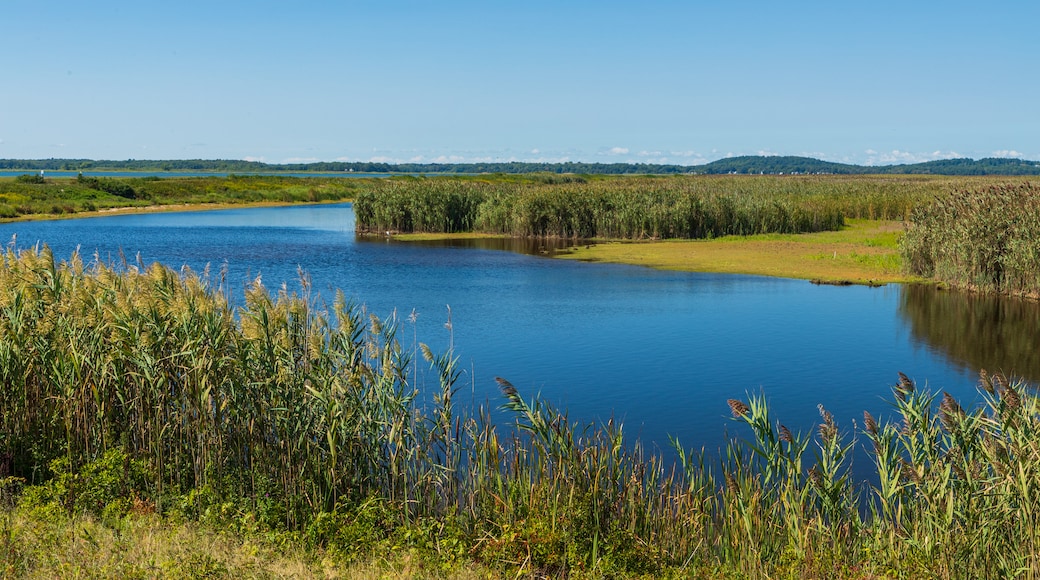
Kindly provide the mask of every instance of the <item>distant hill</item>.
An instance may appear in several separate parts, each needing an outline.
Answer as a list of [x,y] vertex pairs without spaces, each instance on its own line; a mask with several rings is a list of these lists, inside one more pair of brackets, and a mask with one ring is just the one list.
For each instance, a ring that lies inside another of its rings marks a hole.
[[806,157],[782,156],[742,156],[722,159],[693,168],[696,173],[711,174],[782,174],[925,174],[950,175],[1040,175],[1040,162],[1002,158],[987,158],[976,160],[966,158],[939,160],[922,163],[878,166],[866,166],[828,162]]
[[867,166],[837,163],[796,156],[742,156],[722,159],[703,165],[665,165],[630,163],[534,163],[526,162],[431,164],[397,164],[366,162],[328,162],[285,164],[272,164],[240,160],[125,160],[54,159],[32,160],[0,159],[0,170],[11,171],[171,171],[246,173],[285,172],[342,172],[431,174],[531,173],[620,174],[918,174],[961,175],[1040,175],[1040,162],[1005,158],[963,159],[947,159],[914,164]]

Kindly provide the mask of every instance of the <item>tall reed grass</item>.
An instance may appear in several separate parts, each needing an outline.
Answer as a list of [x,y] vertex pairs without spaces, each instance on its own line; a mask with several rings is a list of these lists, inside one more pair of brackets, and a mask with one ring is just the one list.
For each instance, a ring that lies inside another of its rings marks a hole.
[[872,176],[749,176],[591,177],[569,180],[489,176],[477,178],[397,178],[360,184],[354,204],[359,228],[372,231],[427,232],[449,232],[471,231],[518,236],[552,236],[566,238],[697,238],[765,233],[793,233],[840,229],[846,218],[906,220],[913,208],[972,180],[944,178]]
[[[822,407],[816,432],[794,433],[771,415],[764,395],[728,401],[744,435],[717,454],[687,450],[677,440],[675,464],[626,441],[620,423],[585,424],[499,379],[509,424],[495,424],[490,407],[458,405],[455,395],[460,375],[455,355],[420,347],[424,361],[409,360],[399,343],[397,320],[380,320],[338,297],[329,309],[308,292],[269,294],[257,281],[239,309],[229,307],[222,280],[157,266],[86,264],[77,256],[58,264],[48,250],[6,250],[0,270],[0,452],[6,473],[29,483],[22,499],[74,511],[96,509],[112,498],[198,519],[229,517],[261,530],[283,530],[349,559],[380,549],[412,549],[446,565],[475,560],[504,573],[535,576],[626,577],[645,575],[775,577],[1035,577],[1040,567],[1037,528],[1040,511],[1040,407],[1031,392],[999,375],[981,374],[982,407],[966,410],[950,397],[923,393],[901,374],[888,421],[865,412],[863,427],[842,426]],[[865,488],[850,479],[851,454],[856,445],[868,446],[877,478]],[[424,402],[409,379],[418,364],[429,365],[438,385],[433,399]]]
[[937,199],[917,209],[912,215],[901,244],[904,263],[911,273],[934,278],[957,286],[1003,293],[1040,296],[1040,187],[1027,182],[1022,184],[1007,184],[978,189],[965,189]]

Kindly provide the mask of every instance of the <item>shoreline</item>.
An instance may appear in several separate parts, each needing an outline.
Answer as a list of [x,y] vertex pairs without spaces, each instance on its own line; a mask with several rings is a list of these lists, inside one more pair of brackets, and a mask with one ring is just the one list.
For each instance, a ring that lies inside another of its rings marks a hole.
[[[801,234],[765,234],[750,236],[729,236],[708,240],[618,240],[596,239],[549,254],[552,258],[640,266],[663,270],[753,275],[809,280],[815,284],[880,286],[890,283],[919,283],[927,281],[903,274],[897,243],[903,229],[902,222],[892,221],[849,219],[843,230]],[[71,214],[34,214],[2,219],[0,223],[89,218],[164,212],[195,212],[242,208],[322,205],[351,202],[350,198],[319,202],[290,202],[270,201],[235,203],[182,203],[115,207]],[[457,233],[426,233],[392,234],[395,241],[410,242],[462,239],[496,239],[510,236],[473,232]]]
[[[903,231],[902,221],[849,219],[843,230],[801,234],[765,234],[749,236],[729,236],[708,240],[591,240],[570,248],[552,253],[552,258],[633,265],[663,270],[753,275],[809,280],[816,284],[881,286],[890,283],[922,283],[928,281],[903,274],[897,242]],[[456,234],[421,234],[394,234],[395,239],[406,242],[503,236],[468,233]]]
[[92,218],[116,215],[127,215],[151,213],[176,212],[196,212],[243,208],[272,207],[284,207],[300,205],[324,205],[353,202],[352,197],[343,199],[312,202],[294,202],[268,201],[233,203],[183,203],[112,207],[73,213],[49,214],[28,214],[19,216],[15,218],[0,218],[0,223],[7,223]]

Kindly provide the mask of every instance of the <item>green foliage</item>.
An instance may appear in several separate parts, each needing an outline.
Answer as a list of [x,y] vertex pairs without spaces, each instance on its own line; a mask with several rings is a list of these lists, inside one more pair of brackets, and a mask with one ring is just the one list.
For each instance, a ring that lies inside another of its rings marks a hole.
[[41,184],[45,183],[45,177],[41,174],[34,174],[26,174],[18,175],[15,179],[16,183],[29,184]]
[[994,186],[979,190],[963,190],[951,195],[939,198],[915,211],[901,243],[901,249],[907,269],[913,274],[934,278],[957,286],[1011,294],[1040,295],[1040,186],[1026,184]]
[[905,215],[915,196],[891,184],[880,190],[876,182],[862,178],[851,183],[863,191],[850,193],[845,186],[821,179],[785,180],[773,178],[746,179],[701,177],[633,178],[560,181],[537,179],[526,180],[429,178],[395,179],[365,183],[359,190],[354,204],[359,227],[370,231],[421,232],[448,232],[471,231],[518,236],[577,238],[704,238],[732,235],[811,232],[842,228],[845,217],[896,218]]
[[[895,387],[894,418],[884,423],[865,413],[863,431],[878,478],[869,487],[855,488],[848,475],[856,434],[841,428],[824,408],[815,434],[792,433],[771,415],[764,395],[728,404],[749,438],[730,442],[720,457],[689,453],[678,444],[675,467],[625,440],[621,424],[579,424],[539,398],[525,399],[509,381],[500,381],[511,426],[495,425],[488,407],[465,408],[452,399],[459,375],[454,354],[421,349],[441,384],[433,401],[416,401],[412,364],[397,343],[397,322],[375,318],[337,296],[331,311],[316,308],[314,295],[270,294],[257,282],[235,312],[205,278],[157,267],[119,271],[100,264],[56,263],[48,251],[7,250],[0,269],[0,455],[11,458],[14,477],[29,480],[19,505],[41,523],[89,513],[116,530],[132,515],[158,511],[173,520],[195,520],[250,538],[306,545],[339,561],[362,561],[405,551],[424,567],[442,571],[474,559],[500,574],[563,577],[706,576],[777,577],[1015,577],[1039,567],[1040,477],[1040,405],[1030,392],[1000,375],[981,374],[981,407],[967,410],[947,395],[924,394],[903,374]],[[189,570],[223,575],[231,567],[211,555],[198,555]],[[0,536],[0,549],[24,573],[30,566],[21,545]],[[165,563],[170,574],[187,574],[189,569]],[[20,487],[20,480],[8,479],[4,490]]]
[[966,178],[871,176],[725,176],[591,177],[560,182],[537,175],[412,178],[356,181],[355,211],[360,229],[381,234],[385,232],[452,232],[466,231],[517,236],[551,236],[565,238],[710,238],[727,235],[812,232],[840,229],[846,218],[906,220],[915,208],[946,197],[970,184],[993,185],[993,179]]
[[39,485],[29,487],[24,490],[21,503],[28,508],[39,508],[59,507],[71,514],[86,514],[107,519],[124,517],[129,512],[135,500],[139,501],[151,494],[148,488],[152,478],[144,462],[132,458],[120,448],[110,448],[99,457],[74,470],[68,456],[56,459],[50,463],[51,478]]
[[0,159],[0,170],[17,169],[80,171],[201,171],[251,173],[264,172],[339,172],[432,174],[441,173],[464,174],[528,174],[532,173],[617,175],[624,174],[726,174],[730,173],[753,174],[810,174],[923,174],[948,175],[1040,175],[1040,164],[1034,161],[1000,158],[938,160],[914,164],[864,166],[829,162],[811,158],[790,156],[741,156],[721,159],[702,165],[674,165],[638,163],[523,162],[434,163],[328,162],[277,164],[238,160],[121,160],[53,159],[32,160]]
[[154,177],[132,178],[94,177],[81,174],[76,178],[49,179],[44,182],[25,183],[20,180],[0,180],[0,219],[37,214],[66,214],[110,208],[156,205],[217,203],[254,203],[267,202],[290,203],[341,200],[350,198],[355,185],[352,180],[311,178],[301,179],[282,177],[256,177],[160,178]]

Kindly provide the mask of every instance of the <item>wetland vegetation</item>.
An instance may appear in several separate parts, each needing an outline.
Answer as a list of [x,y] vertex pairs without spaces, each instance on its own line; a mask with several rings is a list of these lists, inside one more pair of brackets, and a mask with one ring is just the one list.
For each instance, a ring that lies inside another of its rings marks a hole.
[[[842,426],[821,406],[818,430],[794,433],[772,416],[763,396],[734,392],[728,403],[739,435],[719,454],[704,454],[675,441],[676,463],[625,439],[620,423],[583,423],[502,379],[498,403],[460,404],[456,353],[406,343],[395,319],[380,319],[340,297],[327,309],[311,294],[269,293],[258,281],[233,308],[221,280],[185,271],[56,260],[47,249],[18,251],[9,246],[0,267],[0,574],[6,577],[171,575],[189,577],[364,574],[565,577],[1033,577],[1039,573],[1040,406],[1030,386],[997,372],[979,374],[980,405],[964,406],[947,394],[927,392],[893,369],[892,416]],[[694,244],[802,244],[831,236],[880,251],[861,261],[890,263],[898,254],[917,275],[999,292],[1036,293],[1036,188],[1025,181],[926,177],[617,178],[528,176],[313,181],[284,178],[0,180],[0,193],[17,216],[45,212],[60,199],[80,210],[169,203],[296,201],[355,198],[371,229],[435,232],[486,231],[526,236],[718,239],[646,242],[618,246],[690,247]],[[1016,315],[1014,308],[979,296],[966,329],[915,323],[956,351],[959,334]],[[920,303],[910,289],[902,306],[907,317],[951,323],[945,302]],[[859,485],[849,476],[855,447],[866,447],[873,479]],[[432,400],[419,398],[414,378],[419,364],[430,368],[439,381]],[[183,542],[185,550],[143,550],[138,544]],[[510,414],[509,426],[490,419],[499,404]],[[826,261],[828,250],[812,247],[809,260]],[[902,243],[894,223],[911,222]],[[1009,346],[1026,353],[1034,344]]]
[[264,176],[184,177],[161,178],[155,177],[89,177],[81,174],[76,178],[55,178],[34,174],[24,174],[13,178],[0,179],[0,219],[36,219],[52,217],[69,217],[79,214],[120,209],[139,210],[188,205],[201,206],[270,203],[309,203],[350,199],[353,195],[353,180],[326,178],[303,178]]
[[[585,424],[500,379],[502,407],[510,413],[512,428],[490,421],[491,408],[458,403],[458,358],[420,345],[422,360],[410,358],[395,320],[378,320],[340,298],[326,311],[309,294],[270,293],[257,282],[240,308],[232,310],[218,280],[153,265],[146,269],[56,261],[47,250],[7,250],[0,268],[0,368],[4,404],[0,419],[4,512],[0,545],[5,574],[16,577],[74,573],[227,577],[243,573],[259,575],[287,560],[316,576],[328,567],[377,561],[412,575],[469,574],[594,577],[1030,577],[1037,571],[1040,458],[1040,407],[1028,388],[997,373],[980,375],[981,406],[965,409],[950,396],[920,391],[908,377],[894,375],[891,418],[877,419],[865,412],[862,426],[840,424],[822,407],[816,432],[793,433],[771,414],[762,396],[734,392],[729,404],[740,435],[719,455],[691,451],[676,441],[677,465],[623,439],[619,423]],[[119,551],[116,537],[136,537],[158,517],[204,538],[208,530],[225,530],[254,548],[225,547],[254,555],[234,562],[197,547],[188,562],[157,553],[149,562]],[[861,488],[849,476],[853,447],[866,446],[876,478]],[[440,382],[432,401],[417,399],[413,365],[429,365]],[[77,547],[54,556],[38,550],[69,543]]]

